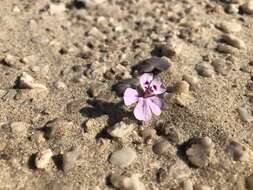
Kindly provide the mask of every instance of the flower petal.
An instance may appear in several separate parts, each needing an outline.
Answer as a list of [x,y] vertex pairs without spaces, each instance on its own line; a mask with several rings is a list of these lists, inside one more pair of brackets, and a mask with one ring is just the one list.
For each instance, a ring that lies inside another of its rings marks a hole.
[[138,101],[138,93],[135,89],[129,88],[127,88],[124,93],[124,97],[123,97],[125,105],[129,106],[130,105]]
[[154,94],[161,94],[165,92],[166,90],[166,89],[163,83],[160,79],[156,79],[152,80],[152,81],[150,85],[151,89],[152,89]]
[[146,97],[146,101],[153,114],[157,115],[158,117],[161,113],[161,108],[163,107],[163,103],[161,99],[155,96],[147,98]]
[[136,106],[134,110],[134,115],[136,118],[137,119],[143,121],[149,121],[152,117],[152,113],[150,108],[148,104],[144,98],[139,98],[138,104]]
[[149,87],[153,79],[153,74],[147,73],[143,73],[145,74],[141,75],[139,80],[140,82],[140,84],[144,91]]

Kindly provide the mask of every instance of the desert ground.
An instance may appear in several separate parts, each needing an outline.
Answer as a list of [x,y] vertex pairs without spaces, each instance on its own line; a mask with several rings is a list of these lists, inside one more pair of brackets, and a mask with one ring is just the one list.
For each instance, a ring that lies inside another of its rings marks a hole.
[[[253,190],[253,0],[0,0],[0,190],[167,190]],[[124,105],[123,96],[126,87],[139,88],[139,77],[144,73],[150,73],[164,81],[166,92],[159,97],[164,100],[165,105],[160,116],[153,115],[152,120],[146,123],[137,120],[133,115],[134,105],[130,107]]]

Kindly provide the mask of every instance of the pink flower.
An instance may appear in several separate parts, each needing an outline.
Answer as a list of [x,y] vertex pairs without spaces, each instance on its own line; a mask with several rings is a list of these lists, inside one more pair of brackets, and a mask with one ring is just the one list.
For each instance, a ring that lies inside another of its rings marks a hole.
[[143,91],[142,92],[138,92],[138,91],[132,88],[127,88],[124,93],[124,102],[126,106],[129,106],[137,102],[138,102],[134,110],[134,115],[138,120],[145,121],[149,121],[152,117],[152,113],[155,115],[159,116],[161,113],[161,108],[163,107],[163,103],[161,99],[155,95],[164,93],[166,90],[161,80],[154,78],[152,74],[146,73],[145,73],[140,77],[139,81]]

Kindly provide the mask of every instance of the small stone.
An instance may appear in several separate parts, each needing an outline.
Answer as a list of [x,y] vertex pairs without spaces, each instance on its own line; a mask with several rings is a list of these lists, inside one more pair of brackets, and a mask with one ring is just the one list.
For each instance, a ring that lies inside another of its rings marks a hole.
[[89,31],[89,35],[90,35],[97,38],[98,39],[102,40],[106,39],[106,35],[101,32],[100,30],[99,32],[99,29],[95,27],[94,27]]
[[50,9],[49,10],[51,15],[61,15],[62,17],[62,14],[66,11],[66,7],[65,4],[61,3],[57,4],[50,4]]
[[132,71],[136,71],[140,74],[146,73],[161,72],[168,70],[171,66],[171,64],[165,59],[158,57],[155,56],[148,59],[146,59],[140,62],[136,65],[132,67]]
[[253,1],[251,0],[247,0],[247,2],[240,6],[240,10],[244,13],[249,14],[253,14]]
[[36,64],[30,67],[31,71],[32,71],[45,77],[48,77],[49,67],[49,65],[45,64]]
[[182,180],[188,178],[191,174],[191,170],[189,168],[183,161],[179,160],[177,161],[169,167],[168,174],[168,178],[171,179],[171,178],[177,180]]
[[113,164],[118,166],[122,168],[129,166],[137,157],[136,153],[133,149],[126,147],[127,148],[123,148],[114,152],[110,155],[109,161]]
[[182,46],[181,42],[177,39],[173,39],[171,40],[166,44],[159,45],[155,48],[154,53],[155,53],[162,57],[163,56],[170,58],[174,56],[178,56],[181,52],[182,50]]
[[153,138],[156,134],[156,131],[152,128],[144,128],[140,133],[140,134],[144,139],[146,141]]
[[94,83],[96,84],[92,84],[90,88],[88,89],[87,93],[92,97],[96,97],[100,95],[101,93],[101,92],[105,91],[106,87],[107,86],[103,83]]
[[162,130],[161,128],[161,131],[162,135],[166,137],[166,139],[177,145],[183,143],[182,135],[181,134],[178,128],[174,126],[164,126]]
[[192,181],[188,179],[188,180],[183,181],[183,190],[193,190],[193,185]]
[[250,156],[248,151],[247,150],[245,146],[240,143],[233,140],[230,140],[228,143],[227,147],[227,151],[235,161],[246,161],[248,160]]
[[246,44],[240,39],[230,34],[227,34],[222,36],[222,40],[227,44],[239,49],[243,49],[246,48]]
[[34,78],[26,73],[24,72],[23,72],[20,77],[18,81],[17,80],[18,84],[18,87],[21,89],[40,89],[47,90],[47,87],[41,84],[36,83],[34,82]]
[[182,79],[190,84],[190,88],[191,90],[195,90],[199,87],[198,82],[199,84],[199,79],[197,77],[190,75],[183,75]]
[[209,77],[207,78],[213,77],[214,73],[214,71],[212,67],[210,66],[212,65],[206,64],[197,64],[195,68],[199,75],[203,76],[204,77]]
[[250,61],[248,64],[251,66],[253,66],[253,61]]
[[248,123],[253,121],[253,117],[249,111],[248,112],[247,108],[243,107],[239,108],[237,110],[242,121],[247,122],[248,122]]
[[179,94],[185,94],[189,93],[190,85],[188,82],[184,81],[179,81],[176,85],[176,92]]
[[156,178],[158,183],[160,183],[164,182],[167,176],[167,173],[165,169],[163,168],[159,168],[156,174]]
[[253,91],[253,82],[248,82],[246,86],[249,91]]
[[5,95],[3,97],[4,100],[10,100],[14,99],[18,92],[16,92],[18,91],[14,89],[10,89],[6,92],[8,93],[5,93]]
[[32,65],[38,64],[39,61],[40,63],[39,57],[35,55],[29,55],[31,56],[27,56],[23,58],[22,59],[21,61],[27,64]]
[[140,174],[133,174],[129,177],[113,174],[110,177],[110,181],[113,186],[114,187],[118,189],[131,190],[145,190],[145,187],[143,183],[139,180],[140,176]]
[[241,31],[242,28],[240,24],[233,21],[224,21],[220,24],[219,28],[222,28],[220,29],[227,33],[232,33]]
[[210,187],[206,185],[194,185],[194,190],[211,190],[211,187]]
[[125,137],[131,133],[134,129],[136,126],[136,125],[132,123],[128,124],[122,121],[118,123],[117,123],[113,126],[107,129],[107,131],[112,137],[121,138]]
[[229,72],[231,69],[231,65],[224,60],[222,59],[216,59],[218,60],[214,60],[212,63],[213,68],[214,67],[215,72],[224,76],[226,76]]
[[38,169],[46,169],[49,163],[51,158],[53,155],[52,151],[49,149],[47,149],[42,151],[38,153],[37,153],[35,161],[35,164]]
[[24,122],[12,122],[11,124],[10,122],[10,127],[13,134],[17,136],[22,136],[20,137],[25,136],[26,136],[27,132],[28,129],[30,125]]
[[246,186],[248,190],[253,190],[253,174],[249,175],[251,176],[246,177]]
[[225,11],[230,14],[237,14],[239,11],[239,6],[234,4],[230,4],[226,6]]
[[35,88],[36,89],[22,89],[18,90],[16,96],[15,95],[15,100],[23,100],[32,99],[36,101],[36,100],[40,100],[47,97],[47,96],[49,92],[50,91],[40,88],[42,89],[38,88],[39,89]]
[[156,142],[153,147],[153,152],[156,154],[160,155],[165,154],[169,154],[170,156],[175,155],[175,151],[176,152],[174,147],[168,142],[165,140],[161,140],[157,142]]
[[179,95],[176,95],[171,97],[170,101],[175,104],[183,107],[187,107],[195,101],[194,97],[188,94],[183,94]]
[[217,51],[221,53],[228,54],[236,54],[237,53],[236,48],[223,44],[218,44],[216,48]]
[[61,136],[69,129],[73,128],[73,123],[66,120],[60,118],[56,118],[56,119],[50,121],[46,123],[42,130],[44,131],[45,138],[49,139],[57,136]]
[[18,60],[19,59],[15,56],[11,54],[7,54],[4,60],[6,62],[4,63],[8,63],[6,64],[10,66],[13,67],[17,64]]
[[5,90],[0,89],[0,98],[1,98],[8,92]]
[[80,159],[81,153],[81,151],[77,148],[68,152],[64,153],[63,158],[63,170],[64,172],[68,172],[72,169],[77,165],[78,159]]
[[204,167],[208,165],[209,159],[211,157],[213,150],[214,145],[211,139],[207,137],[202,137],[204,138],[197,139],[196,138],[195,143],[192,144],[190,148],[187,149],[186,154],[187,155],[189,160],[194,166],[199,167]]
[[54,81],[54,86],[55,88],[60,90],[61,89],[66,89],[67,87],[65,83],[61,81],[56,81],[55,83]]

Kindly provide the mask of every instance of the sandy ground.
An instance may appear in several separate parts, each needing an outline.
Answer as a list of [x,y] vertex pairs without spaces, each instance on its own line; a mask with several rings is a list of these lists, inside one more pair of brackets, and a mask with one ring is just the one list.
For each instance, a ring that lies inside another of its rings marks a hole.
[[[136,0],[81,0],[77,1],[65,0],[0,0],[0,7],[0,189],[50,189],[54,190],[63,189],[97,190],[101,189],[152,190],[209,190],[234,190],[253,189],[253,159],[252,155],[253,145],[252,111],[253,99],[253,4],[244,0]],[[112,90],[112,86],[125,79],[134,78],[131,67],[153,56],[158,56],[172,66],[160,74],[169,90],[164,96],[166,107],[160,117],[154,117],[150,123],[144,126],[132,117],[132,109],[124,106],[121,98]],[[107,130],[118,124],[127,126],[128,132],[119,138],[111,136]],[[111,157],[116,151],[116,161]]]

